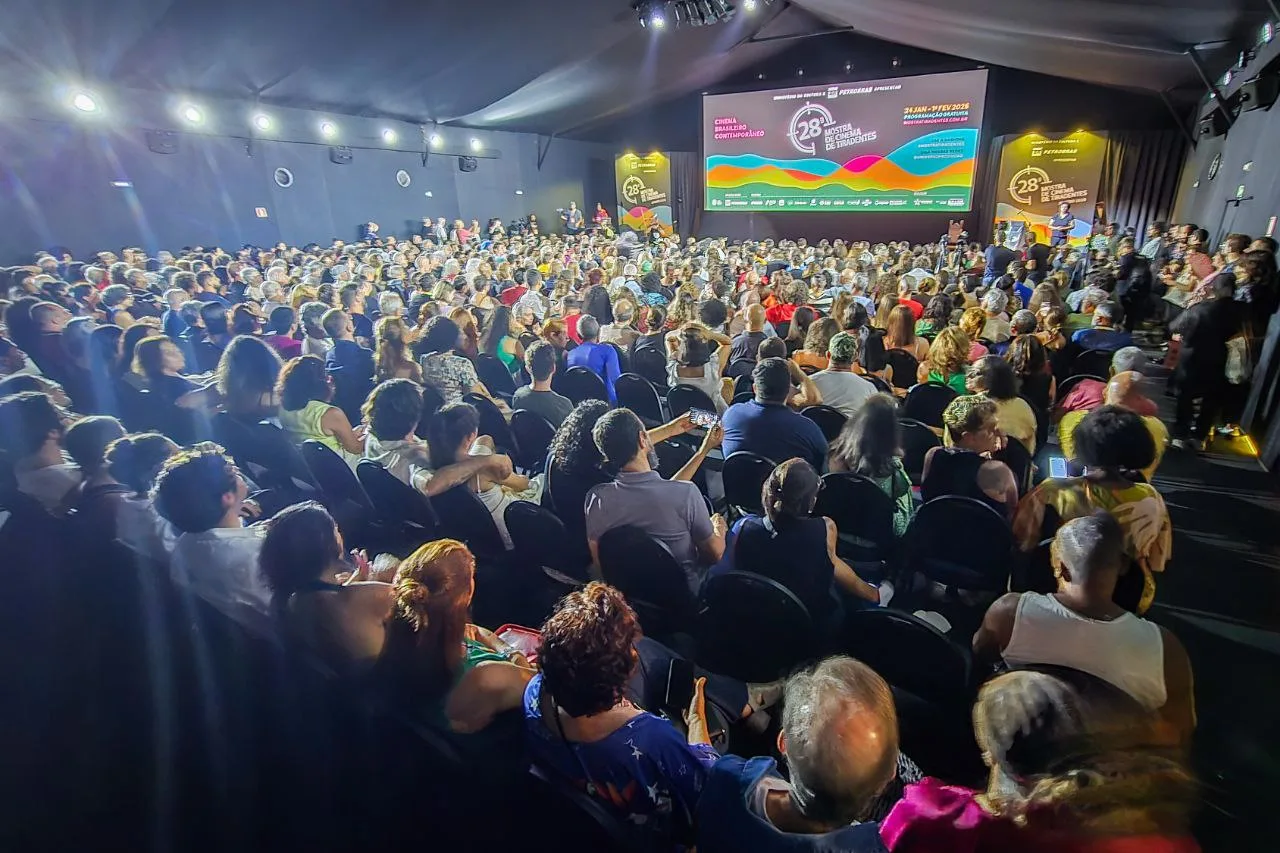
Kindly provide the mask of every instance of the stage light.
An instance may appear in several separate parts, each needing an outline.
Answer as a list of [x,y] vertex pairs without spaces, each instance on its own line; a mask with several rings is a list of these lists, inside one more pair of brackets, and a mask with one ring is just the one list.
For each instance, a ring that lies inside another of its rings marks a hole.
[[265,132],[271,129],[273,122],[269,115],[262,113],[257,113],[252,120],[253,126],[260,131]]
[[480,151],[483,146],[480,140],[476,138],[471,138],[469,142],[470,149],[473,151]]
[[203,114],[200,108],[193,104],[185,104],[180,108],[179,113],[184,120],[192,124],[200,124],[203,120]]
[[666,22],[664,14],[660,11],[656,10],[649,15],[649,25],[656,29],[660,29],[664,27]]
[[756,6],[756,0],[743,0],[743,7],[745,11],[750,12],[755,10]]
[[434,132],[429,138],[429,143],[432,148],[439,148],[443,144],[443,140],[440,134]]
[[429,190],[424,192],[424,196],[427,197],[433,197],[433,192]]
[[799,77],[803,77],[804,75],[804,69],[800,67],[797,71],[797,76]]
[[325,121],[320,124],[320,131],[323,136],[327,138],[331,138],[335,136],[337,132],[337,127],[332,121]]
[[844,69],[846,73],[852,72],[853,68],[853,63],[848,61],[844,65]]
[[524,193],[524,191],[520,189],[516,189],[515,191],[515,195],[522,196]]
[[79,111],[87,113],[92,113],[98,111],[98,104],[96,98],[88,92],[77,92],[73,97],[71,101],[72,106]]
[[896,57],[893,57],[891,63],[892,67],[896,68],[900,67],[902,63],[900,58]]
[[388,128],[382,131],[381,136],[384,143],[389,144],[395,143],[397,136],[396,132],[392,129]]

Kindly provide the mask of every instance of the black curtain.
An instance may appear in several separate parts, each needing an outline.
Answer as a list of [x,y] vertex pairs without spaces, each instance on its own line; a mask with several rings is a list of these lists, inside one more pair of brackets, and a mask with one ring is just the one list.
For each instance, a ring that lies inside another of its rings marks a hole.
[[985,141],[985,151],[979,156],[976,170],[972,205],[970,213],[966,215],[966,229],[970,242],[980,242],[985,246],[994,238],[994,217],[1001,158],[1004,146],[1010,136],[997,136]]
[[703,182],[704,178],[700,156],[695,152],[670,152],[669,159],[671,174],[672,204],[676,230],[682,237],[697,236],[702,205]]
[[1109,131],[1103,166],[1099,197],[1105,204],[1108,221],[1123,227],[1133,227],[1140,241],[1151,222],[1169,222],[1173,209],[1183,165],[1188,153],[1188,142],[1182,132],[1177,130],[1158,131]]

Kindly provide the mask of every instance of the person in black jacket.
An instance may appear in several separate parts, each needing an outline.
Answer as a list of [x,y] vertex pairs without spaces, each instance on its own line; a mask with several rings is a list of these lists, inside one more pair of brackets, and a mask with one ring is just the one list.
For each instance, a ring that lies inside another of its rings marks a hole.
[[[1231,275],[1219,275],[1214,279],[1212,298],[1193,306],[1178,317],[1170,326],[1170,331],[1181,336],[1179,359],[1172,378],[1177,390],[1176,414],[1173,445],[1183,449],[1201,449],[1204,440],[1216,420],[1226,388],[1227,341],[1238,333],[1241,327],[1241,303],[1234,301],[1235,281]],[[1202,401],[1198,417],[1193,417],[1195,399]]]

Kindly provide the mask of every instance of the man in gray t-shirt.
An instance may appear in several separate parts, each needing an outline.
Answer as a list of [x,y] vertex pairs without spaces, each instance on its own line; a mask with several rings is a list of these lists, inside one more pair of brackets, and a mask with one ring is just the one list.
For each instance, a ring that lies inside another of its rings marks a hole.
[[523,409],[538,414],[558,429],[574,407],[572,401],[551,389],[551,381],[556,369],[557,354],[555,348],[547,342],[539,341],[532,344],[525,353],[525,363],[532,379],[532,385],[520,387],[514,394],[511,406],[513,410]]
[[814,374],[810,378],[821,394],[823,403],[838,410],[847,417],[851,417],[876,391],[876,387],[868,380],[853,373],[853,364],[857,357],[859,340],[855,335],[845,332],[841,332],[833,336],[829,344],[829,368]]
[[[720,559],[724,551],[726,524],[720,515],[711,516],[698,488],[692,482],[663,479],[655,469],[656,453],[640,419],[626,408],[607,412],[594,427],[593,437],[608,466],[621,468],[614,481],[593,487],[588,493],[585,504],[587,538],[594,564],[599,566],[598,542],[611,529],[626,525],[640,528],[666,548],[687,573],[691,588],[696,590],[701,580],[701,566],[711,565]],[[722,433],[718,425],[709,431],[693,461],[698,464],[719,443]],[[697,464],[690,464],[676,476],[692,477]]]

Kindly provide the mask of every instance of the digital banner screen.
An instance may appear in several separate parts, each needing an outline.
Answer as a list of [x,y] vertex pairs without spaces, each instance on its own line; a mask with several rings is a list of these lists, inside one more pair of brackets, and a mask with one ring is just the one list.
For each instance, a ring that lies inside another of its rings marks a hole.
[[970,209],[987,78],[986,70],[970,71],[703,97],[703,150],[705,158],[705,209],[712,211],[958,211]]
[[[1084,245],[1090,237],[1093,221],[1092,208],[1098,194],[1107,146],[1107,133],[1082,131],[1045,135],[1034,133],[1005,138],[1002,150],[996,193],[995,221],[1024,222],[1024,227],[1035,231],[1042,242],[1055,243],[1064,238],[1073,245]],[[1063,202],[1068,203],[1070,216],[1051,223]],[[1054,232],[1053,224],[1070,225],[1070,231]]]

